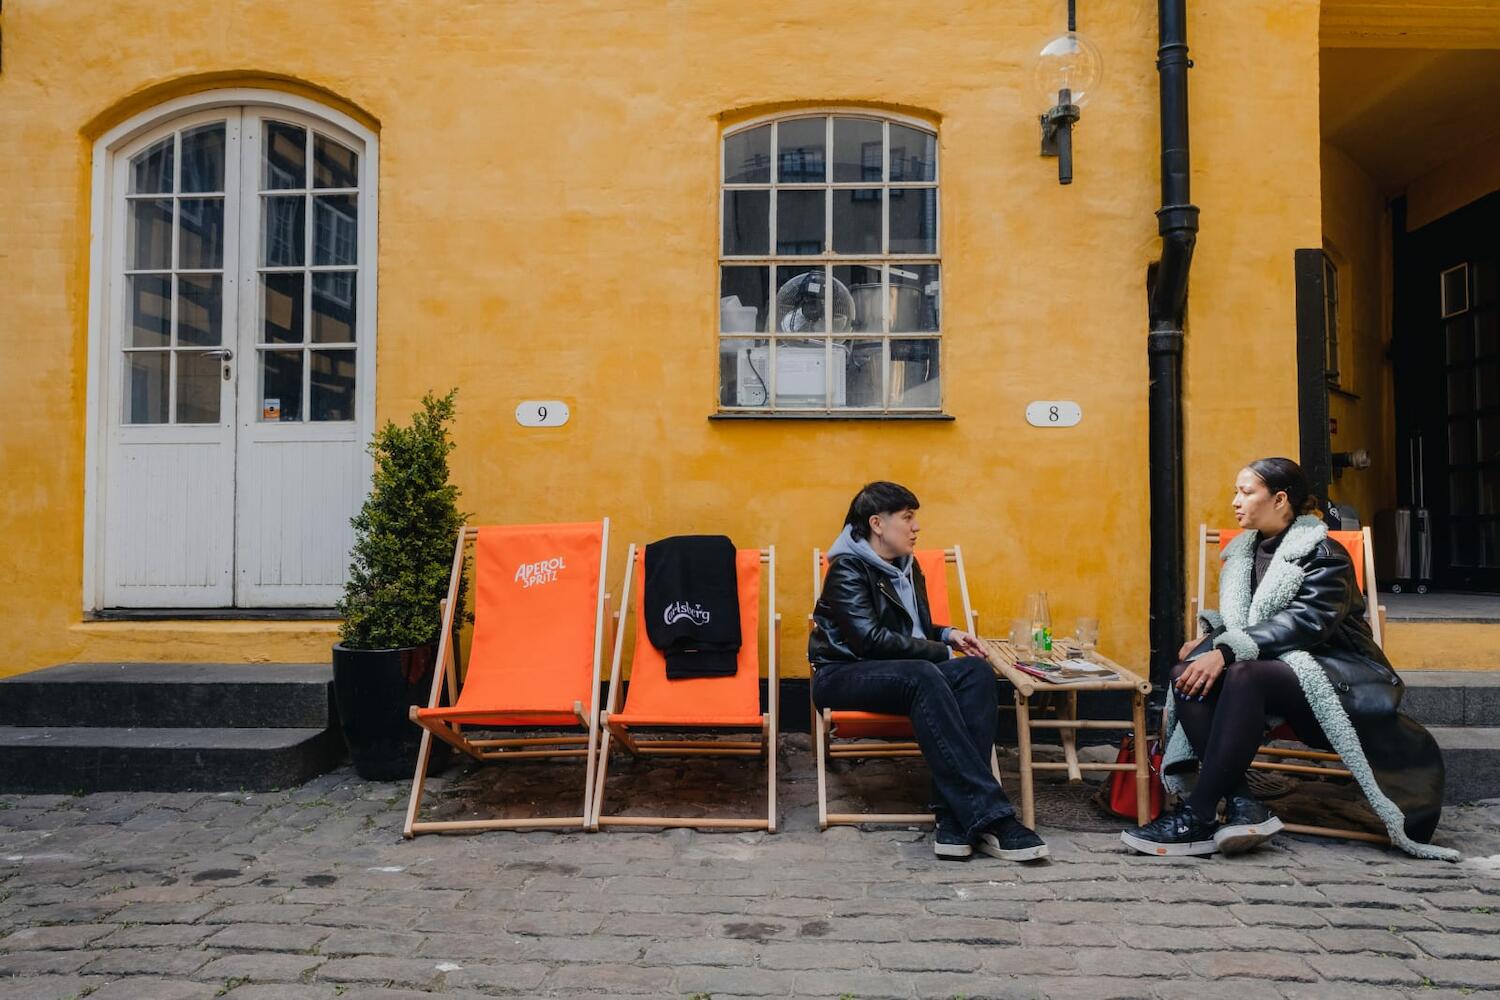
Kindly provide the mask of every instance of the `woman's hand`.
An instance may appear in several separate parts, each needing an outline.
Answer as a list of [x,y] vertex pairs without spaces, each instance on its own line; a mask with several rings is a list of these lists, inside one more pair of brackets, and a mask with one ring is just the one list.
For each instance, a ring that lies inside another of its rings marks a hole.
[[1174,686],[1182,697],[1201,698],[1209,692],[1225,669],[1224,655],[1216,648],[1193,661],[1179,677]]
[[949,632],[946,642],[952,648],[962,655],[973,656],[982,658],[986,656],[986,650],[972,634],[953,628]]
[[1200,638],[1189,639],[1181,648],[1177,658],[1178,662],[1186,661],[1191,653],[1203,640]]

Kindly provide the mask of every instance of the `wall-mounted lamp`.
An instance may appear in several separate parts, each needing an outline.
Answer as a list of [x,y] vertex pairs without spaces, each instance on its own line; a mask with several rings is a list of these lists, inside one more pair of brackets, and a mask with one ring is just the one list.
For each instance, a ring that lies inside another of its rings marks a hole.
[[1075,0],[1068,0],[1068,32],[1047,42],[1038,55],[1035,71],[1035,81],[1043,106],[1051,105],[1041,116],[1041,155],[1058,157],[1058,182],[1066,186],[1073,180],[1071,134],[1073,125],[1080,119],[1080,109],[1085,106],[1102,77],[1103,64],[1098,49],[1076,31]]

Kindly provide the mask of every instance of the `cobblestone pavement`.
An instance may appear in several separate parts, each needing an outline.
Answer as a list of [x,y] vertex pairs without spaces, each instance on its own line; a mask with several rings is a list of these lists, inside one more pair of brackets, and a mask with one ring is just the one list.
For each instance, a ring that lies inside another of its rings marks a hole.
[[[1058,997],[1342,998],[1500,996],[1500,801],[1449,810],[1440,839],[1467,854],[1460,865],[1418,861],[1372,846],[1289,837],[1242,858],[1174,861],[1126,855],[1108,823],[1078,806],[1086,790],[1050,785],[1041,801],[1042,831],[1054,849],[1051,863],[1023,867],[994,861],[938,862],[918,830],[816,830],[812,763],[804,737],[787,737],[782,748],[781,833],[614,830],[598,834],[532,832],[399,838],[406,785],[363,782],[344,769],[285,793],[0,796],[0,998],[180,999],[229,995],[234,1000],[348,997],[600,996]],[[630,811],[709,798],[746,814],[761,802],[753,761],[622,762],[611,770],[610,806]],[[520,809],[553,807],[575,764],[532,763],[453,771],[437,783],[428,815],[466,816],[494,809],[505,791],[521,791]],[[892,804],[922,792],[923,772],[915,760],[841,767],[835,784]]]

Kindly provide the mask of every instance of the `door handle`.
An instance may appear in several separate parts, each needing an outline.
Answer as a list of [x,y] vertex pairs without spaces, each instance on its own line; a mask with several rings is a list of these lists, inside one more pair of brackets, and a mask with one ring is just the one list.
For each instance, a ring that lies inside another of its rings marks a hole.
[[220,348],[201,352],[206,356],[210,356],[217,357],[227,362],[233,360],[233,351],[228,348]]

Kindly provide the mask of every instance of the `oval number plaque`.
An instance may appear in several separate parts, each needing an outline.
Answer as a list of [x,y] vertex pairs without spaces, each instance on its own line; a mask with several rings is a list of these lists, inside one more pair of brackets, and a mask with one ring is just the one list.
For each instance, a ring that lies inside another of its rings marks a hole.
[[1061,400],[1030,402],[1026,409],[1026,417],[1029,424],[1038,427],[1052,427],[1059,428],[1076,426],[1081,420],[1081,408],[1076,402]]
[[518,404],[515,413],[517,423],[524,427],[558,427],[567,423],[571,413],[567,404],[558,400],[527,400]]

